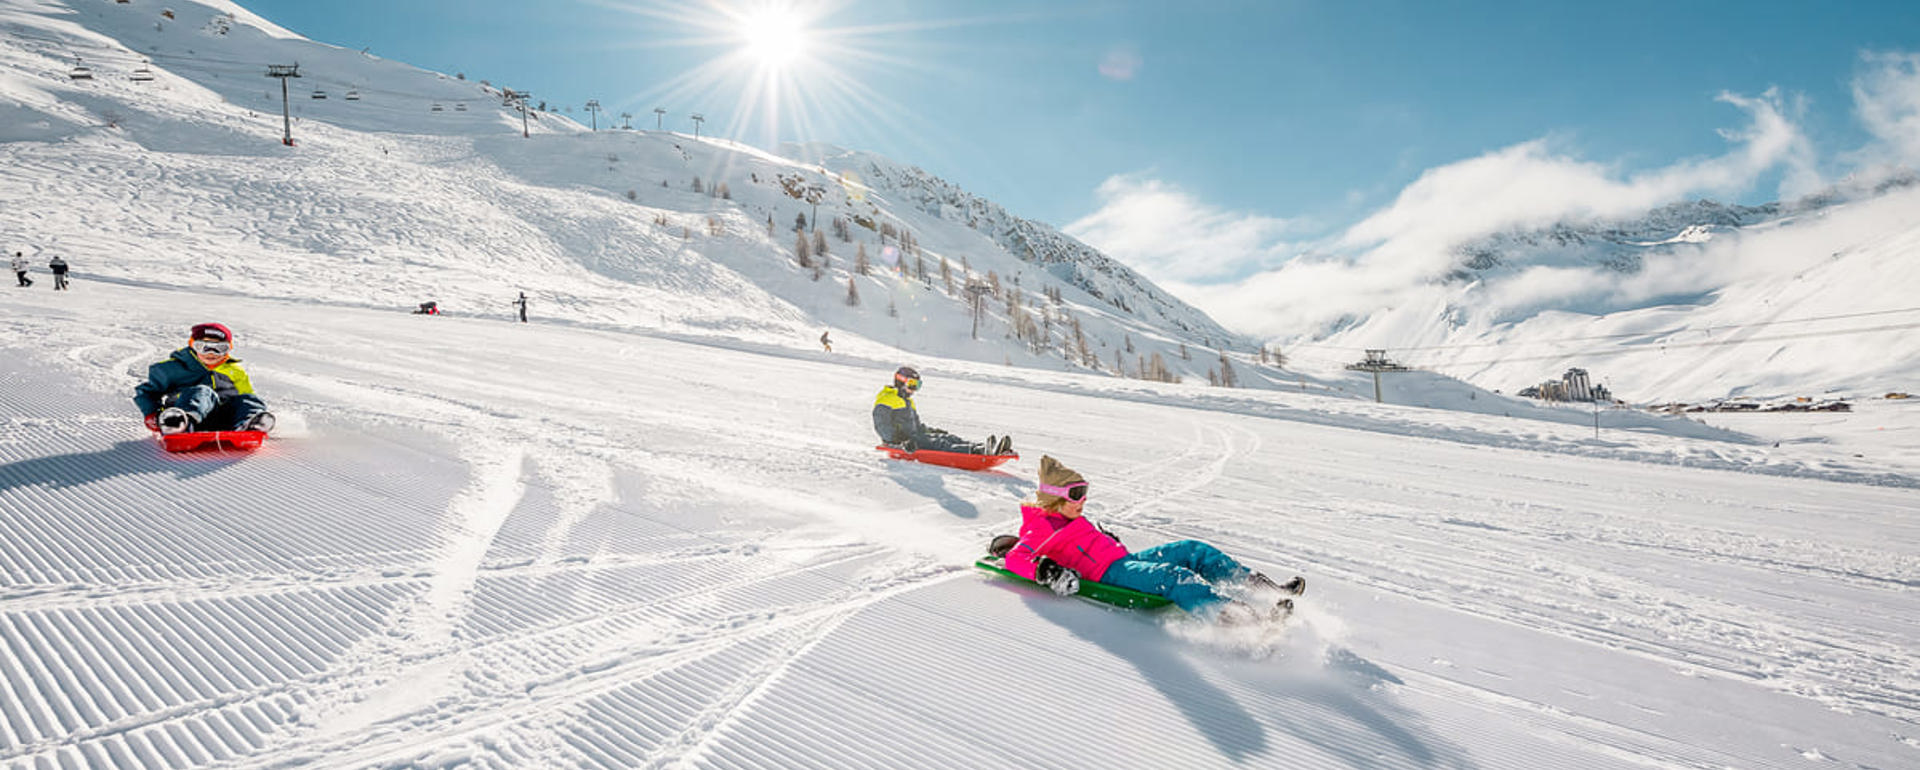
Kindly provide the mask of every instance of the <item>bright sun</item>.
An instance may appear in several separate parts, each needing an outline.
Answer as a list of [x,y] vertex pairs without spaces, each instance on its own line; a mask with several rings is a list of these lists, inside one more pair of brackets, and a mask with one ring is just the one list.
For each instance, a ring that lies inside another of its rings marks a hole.
[[764,67],[779,68],[790,64],[805,52],[807,31],[801,18],[787,8],[769,7],[760,10],[741,20],[741,32],[747,53]]

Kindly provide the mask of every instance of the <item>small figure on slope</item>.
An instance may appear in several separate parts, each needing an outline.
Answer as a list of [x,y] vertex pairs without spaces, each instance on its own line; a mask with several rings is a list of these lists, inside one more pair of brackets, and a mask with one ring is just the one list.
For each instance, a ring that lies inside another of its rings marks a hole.
[[832,352],[831,341],[829,335],[829,331],[824,331],[820,337],[820,341],[825,351],[830,353]]
[[438,315],[437,301],[427,301],[419,304],[413,314],[434,315]]
[[61,257],[55,255],[49,263],[49,267],[55,279],[54,290],[66,290],[68,286],[67,276],[69,269],[67,262]]
[[28,275],[28,264],[25,259],[22,252],[16,252],[11,261],[11,269],[17,274],[17,287],[28,287],[32,285],[33,281]]
[[1280,585],[1200,540],[1178,540],[1132,554],[1115,536],[1082,517],[1089,485],[1082,476],[1048,455],[1040,458],[1040,484],[1034,500],[1021,505],[1022,525],[1019,537],[1004,554],[1005,569],[1045,585],[1059,595],[1074,595],[1083,579],[1166,597],[1191,615],[1229,626],[1283,618],[1293,609],[1290,597],[1304,592],[1305,578],[1297,577]]
[[149,366],[148,380],[135,387],[134,401],[141,410],[149,428],[167,434],[199,431],[272,430],[274,418],[254,391],[238,359],[232,357],[233,336],[228,327],[218,323],[204,323],[192,327],[189,345],[173,353],[169,358]]
[[520,323],[527,323],[528,299],[524,292],[520,292],[518,298],[510,303],[517,307],[519,319]]
[[913,367],[903,366],[894,372],[893,383],[879,390],[872,412],[873,424],[883,444],[909,451],[930,450],[974,454],[1004,455],[1011,452],[1011,438],[990,436],[986,444],[969,442],[943,430],[927,427],[920,421],[912,398],[921,385],[920,375]]

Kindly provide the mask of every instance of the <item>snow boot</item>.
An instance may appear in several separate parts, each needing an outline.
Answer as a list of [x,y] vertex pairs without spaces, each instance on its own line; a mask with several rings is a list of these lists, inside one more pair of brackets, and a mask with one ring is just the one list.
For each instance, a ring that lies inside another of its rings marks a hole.
[[1250,594],[1266,594],[1274,597],[1287,596],[1297,596],[1303,594],[1305,587],[1304,577],[1296,576],[1284,584],[1277,583],[1263,574],[1255,572],[1247,579],[1247,589]]
[[1011,453],[1011,436],[1001,436],[997,446],[991,454],[1003,456]]
[[1294,608],[1294,602],[1290,599],[1281,599],[1269,612],[1269,620],[1273,622],[1285,621],[1291,614]]
[[168,407],[160,413],[158,420],[161,434],[174,434],[191,431],[192,427],[192,420],[185,411],[177,407]]
[[249,430],[269,433],[272,431],[276,421],[273,415],[269,412],[262,412],[254,417],[242,430]]

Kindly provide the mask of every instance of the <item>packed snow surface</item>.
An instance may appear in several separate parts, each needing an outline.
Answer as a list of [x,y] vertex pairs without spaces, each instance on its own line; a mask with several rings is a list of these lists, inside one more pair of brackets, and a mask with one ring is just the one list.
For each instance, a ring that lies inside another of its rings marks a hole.
[[[1680,419],[1632,430],[1547,419],[1385,405],[1316,392],[1233,392],[921,358],[927,420],[968,436],[1011,431],[1023,459],[990,474],[890,461],[874,450],[867,409],[894,362],[700,337],[386,311],[81,281],[69,292],[8,289],[0,372],[0,764],[10,767],[374,766],[1037,767],[1910,767],[1920,760],[1919,617],[1920,551],[1913,464],[1851,454],[1897,454],[1889,431],[1855,430],[1825,443],[1775,445]],[[1229,630],[1067,600],[969,568],[990,535],[1012,531],[1042,452],[1059,457],[1093,481],[1089,512],[1135,546],[1200,537],[1268,572],[1312,581],[1293,621],[1279,627]],[[282,417],[278,436],[251,455],[166,456],[143,431],[127,397],[139,373],[178,344],[186,325],[213,317],[233,325],[255,381]],[[1827,418],[1912,431],[1905,401]]]

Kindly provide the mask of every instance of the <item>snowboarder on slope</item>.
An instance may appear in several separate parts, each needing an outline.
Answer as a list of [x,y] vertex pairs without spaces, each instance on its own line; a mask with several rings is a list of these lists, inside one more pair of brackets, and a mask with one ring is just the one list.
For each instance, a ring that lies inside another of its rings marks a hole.
[[820,337],[820,342],[825,350],[825,352],[832,352],[831,343],[829,336],[830,329],[827,331],[823,331],[823,333]]
[[238,359],[231,356],[234,338],[229,328],[219,323],[201,323],[191,328],[189,345],[173,353],[170,357],[149,367],[148,380],[135,388],[134,400],[150,429],[166,434],[196,431],[246,430],[271,431],[276,420],[254,391]]
[[62,257],[54,256],[49,263],[49,267],[55,278],[54,290],[66,290],[68,286],[67,277],[68,265]]
[[985,445],[968,442],[946,431],[924,426],[911,399],[922,383],[916,369],[903,365],[894,373],[893,384],[882,388],[877,395],[872,412],[873,424],[883,444],[908,451],[929,450],[974,454],[989,454],[1004,455],[1011,451],[1010,437],[990,437]]
[[1178,540],[1132,554],[1116,537],[1082,516],[1089,484],[1082,476],[1050,456],[1040,458],[1040,484],[1034,500],[1023,503],[1020,536],[998,536],[992,549],[1003,556],[1006,569],[1045,585],[1060,596],[1076,594],[1083,579],[1166,597],[1189,614],[1225,625],[1238,625],[1285,617],[1292,609],[1291,596],[1302,594],[1306,583],[1301,576],[1280,585],[1200,540]]
[[33,282],[27,273],[28,269],[27,263],[24,259],[22,252],[16,252],[11,261],[11,269],[16,272],[18,287],[27,287],[31,286]]

